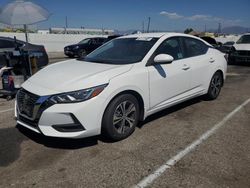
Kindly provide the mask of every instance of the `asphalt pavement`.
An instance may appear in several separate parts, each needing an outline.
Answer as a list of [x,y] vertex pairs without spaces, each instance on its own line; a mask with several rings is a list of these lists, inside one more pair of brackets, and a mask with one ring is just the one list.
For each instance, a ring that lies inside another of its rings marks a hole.
[[[243,103],[250,99],[250,66],[229,65],[228,70],[228,75],[224,86],[218,99],[214,101],[206,101],[201,98],[194,99],[170,108],[151,116],[138,126],[134,134],[125,140],[118,142],[111,142],[100,136],[77,140],[46,138],[16,125],[14,118],[14,101],[8,101],[0,98],[0,187],[89,187],[93,188],[98,187],[114,188],[119,187],[140,187],[141,180],[148,180],[152,175],[156,178],[147,187],[209,187],[214,188],[219,187],[250,188],[250,103]],[[204,134],[219,124],[221,126],[191,150],[182,155],[184,151]],[[176,156],[182,156],[172,165],[168,166],[159,174],[154,172]]]

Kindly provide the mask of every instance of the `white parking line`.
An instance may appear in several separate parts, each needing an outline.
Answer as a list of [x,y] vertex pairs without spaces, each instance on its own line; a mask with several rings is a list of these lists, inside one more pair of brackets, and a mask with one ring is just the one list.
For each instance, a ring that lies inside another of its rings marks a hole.
[[181,151],[176,155],[170,159],[164,164],[151,174],[146,177],[137,184],[132,187],[137,188],[144,188],[150,185],[165,172],[172,167],[185,156],[191,152],[205,141],[227,122],[230,119],[239,111],[250,102],[250,98],[247,100],[222,119],[222,121],[221,121],[215,125],[209,130],[202,135],[196,140],[191,144]]
[[0,112],[1,113],[5,113],[6,112],[13,111],[15,109],[13,108],[9,109],[1,111]]
[[242,74],[236,73],[228,73],[225,75],[230,76],[240,76]]

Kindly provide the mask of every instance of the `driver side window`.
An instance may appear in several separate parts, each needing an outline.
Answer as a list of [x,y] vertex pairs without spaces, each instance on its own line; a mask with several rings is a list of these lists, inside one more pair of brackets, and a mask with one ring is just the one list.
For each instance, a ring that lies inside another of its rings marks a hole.
[[179,38],[175,37],[173,38],[167,39],[160,44],[160,45],[155,52],[153,56],[155,57],[156,56],[160,54],[166,54],[170,55],[175,59],[173,60],[178,60],[183,58],[184,57],[182,51],[180,43]]

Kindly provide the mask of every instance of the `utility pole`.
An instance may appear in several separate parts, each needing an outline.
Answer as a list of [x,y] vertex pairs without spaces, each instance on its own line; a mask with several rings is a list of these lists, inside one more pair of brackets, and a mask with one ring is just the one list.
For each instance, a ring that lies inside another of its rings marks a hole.
[[206,23],[205,25],[205,34],[207,32]]
[[150,18],[149,16],[148,21],[147,33],[149,33],[150,28],[151,16]]
[[218,28],[218,35],[221,34],[222,30],[221,32],[221,23],[219,23]]
[[104,28],[102,24],[102,35],[104,35]]
[[65,34],[67,34],[68,23],[68,19],[66,15],[65,20]]
[[142,33],[144,33],[144,20],[142,23]]
[[68,17],[66,16],[65,21],[65,25],[67,29],[68,27]]

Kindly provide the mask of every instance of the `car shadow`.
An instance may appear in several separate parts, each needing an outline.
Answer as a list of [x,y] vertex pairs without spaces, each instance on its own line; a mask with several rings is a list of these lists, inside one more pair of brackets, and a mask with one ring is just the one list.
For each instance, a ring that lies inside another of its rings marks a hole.
[[[41,144],[47,147],[61,149],[80,149],[93,146],[98,144],[98,140],[99,141],[106,143],[115,143],[116,141],[111,140],[102,135],[87,138],[77,139],[56,138],[52,137],[47,137],[43,135],[34,132],[22,126],[18,125],[17,126],[18,130],[24,135],[35,142],[39,144]],[[140,124],[136,127],[141,128],[148,123],[175,112],[202,101],[204,101],[204,97],[198,97],[179,104],[161,111],[148,117],[145,121],[138,123]]]
[[28,138],[18,132],[15,127],[11,127],[9,128],[1,128],[0,131],[0,167],[4,167],[7,166],[12,163],[18,159],[20,155],[21,147],[22,142],[28,139]]
[[228,62],[228,65],[241,66],[250,67],[250,63],[244,62],[238,62],[236,63],[232,62]]
[[165,71],[160,64],[158,65],[154,65],[154,67],[163,78],[167,78],[165,77],[167,76]]
[[160,119],[160,118],[165,116],[171,114],[180,110],[188,107],[195,104],[206,100],[207,99],[203,96],[202,96],[184,102],[171,107],[167,108],[166,109],[156,113],[148,117],[143,121],[139,123],[138,128],[143,128],[143,126],[155,120]]
[[53,137],[48,137],[41,134],[36,133],[24,127],[17,124],[16,127],[21,133],[30,139],[39,144],[41,144],[47,147],[59,149],[71,149],[69,150],[76,149],[80,149],[96,145],[98,144],[98,137],[93,137],[78,139],[57,138]]

